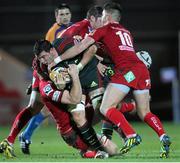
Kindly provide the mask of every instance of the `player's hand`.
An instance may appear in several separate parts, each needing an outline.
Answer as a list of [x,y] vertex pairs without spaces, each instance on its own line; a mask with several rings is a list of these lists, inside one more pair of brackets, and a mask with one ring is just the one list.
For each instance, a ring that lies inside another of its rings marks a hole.
[[68,70],[69,75],[73,78],[71,79],[75,79],[74,80],[78,78],[79,78],[79,71],[77,65],[74,64],[70,64]]
[[99,72],[104,78],[104,73],[105,73],[107,68],[109,68],[107,66],[99,62],[97,66]]
[[51,71],[49,75],[50,78],[59,90],[63,90],[65,88],[66,84],[70,82],[71,78],[70,80],[70,74],[69,76],[67,68],[59,67],[57,67]]

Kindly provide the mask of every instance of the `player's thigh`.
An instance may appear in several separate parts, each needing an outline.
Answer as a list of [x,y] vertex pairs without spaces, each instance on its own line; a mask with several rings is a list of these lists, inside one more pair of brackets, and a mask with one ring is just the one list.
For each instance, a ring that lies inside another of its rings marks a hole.
[[[106,112],[109,108],[114,107],[115,107],[119,104],[129,91],[129,88],[126,93],[122,90],[124,89],[119,87],[121,85],[117,85],[117,87],[115,84],[111,83],[109,83],[105,91],[102,102],[100,109],[101,113],[106,114]],[[124,87],[126,87],[125,85]]]
[[137,111],[140,116],[143,117],[147,114],[146,113],[150,111],[150,101],[149,103],[150,99],[149,90],[143,90],[137,91],[137,90],[133,92],[136,103]]

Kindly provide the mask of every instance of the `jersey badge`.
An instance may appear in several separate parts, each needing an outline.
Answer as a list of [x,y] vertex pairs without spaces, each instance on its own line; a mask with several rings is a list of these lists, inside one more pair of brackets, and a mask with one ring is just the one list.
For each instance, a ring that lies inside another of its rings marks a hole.
[[135,76],[132,71],[127,72],[124,76],[124,77],[128,83],[132,82],[135,78]]
[[43,89],[44,93],[48,96],[53,90],[50,84],[46,85]]
[[99,85],[95,82],[93,80],[90,86],[91,88],[96,86]]

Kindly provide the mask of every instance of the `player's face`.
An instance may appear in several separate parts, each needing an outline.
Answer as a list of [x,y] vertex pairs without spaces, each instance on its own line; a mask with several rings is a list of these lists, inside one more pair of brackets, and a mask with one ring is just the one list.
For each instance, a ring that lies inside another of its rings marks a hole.
[[69,9],[67,8],[59,10],[58,11],[55,15],[56,19],[56,21],[59,25],[64,24],[66,25],[70,23],[71,19],[71,13]]
[[54,59],[53,55],[50,54],[50,52],[43,51],[39,54],[38,59],[38,60],[43,64],[47,65],[51,63]]
[[102,21],[103,25],[107,24],[108,23],[108,19],[109,15],[105,10],[103,10],[102,15]]
[[98,17],[95,21],[94,25],[95,23],[94,28],[95,29],[102,27],[103,23],[102,25],[102,18],[100,17]]
[[91,16],[90,20],[92,28],[95,29],[96,29],[102,26],[102,21],[101,17],[94,18],[96,17],[92,16]]

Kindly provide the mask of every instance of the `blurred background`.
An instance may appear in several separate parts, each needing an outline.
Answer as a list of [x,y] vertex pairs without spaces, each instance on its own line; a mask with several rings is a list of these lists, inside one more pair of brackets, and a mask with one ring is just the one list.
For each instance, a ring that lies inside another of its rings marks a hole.
[[[92,4],[102,5],[106,2],[110,2],[107,0],[68,0],[64,1],[58,0],[18,0],[14,1],[0,0],[0,125],[10,124],[22,105],[27,105],[29,98],[30,97],[25,95],[25,90],[31,82],[32,76],[31,62],[33,57],[32,48],[36,40],[44,37],[46,33],[55,21],[54,10],[57,5],[64,2],[70,6],[72,11],[72,21],[75,22],[82,20],[86,16],[86,12]],[[179,84],[178,77],[180,73],[179,69],[180,57],[180,52],[179,48],[180,40],[180,0],[116,0],[123,6],[122,24],[128,29],[129,29],[134,37],[135,47],[136,51],[145,50],[151,54],[153,62],[151,69],[152,88],[151,93],[151,110],[163,120],[172,121],[176,123],[180,123],[179,90]]]

